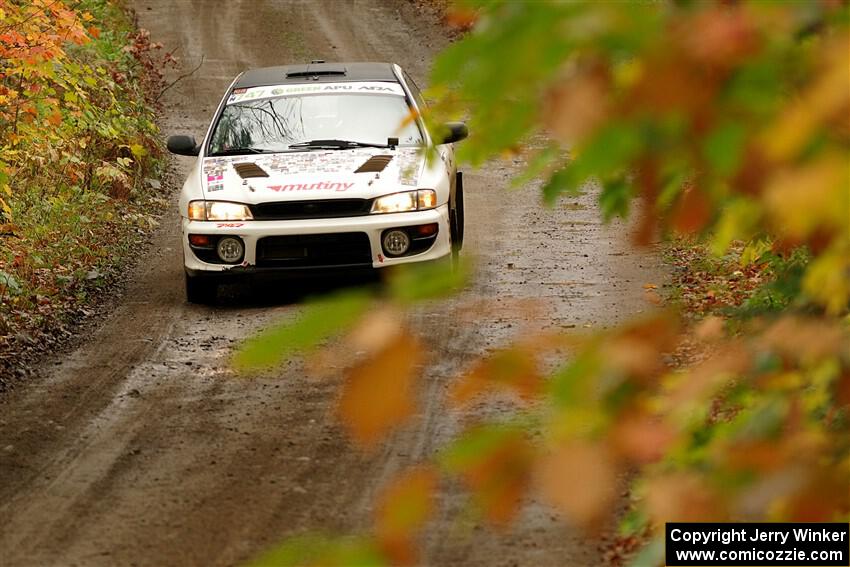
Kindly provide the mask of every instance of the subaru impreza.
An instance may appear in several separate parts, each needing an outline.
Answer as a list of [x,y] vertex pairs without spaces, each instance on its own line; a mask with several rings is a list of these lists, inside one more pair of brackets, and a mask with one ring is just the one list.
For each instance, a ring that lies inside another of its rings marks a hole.
[[[421,118],[424,103],[415,82],[397,65],[388,63],[314,63],[256,69],[241,73],[226,90],[202,143],[187,135],[170,136],[166,144],[172,153],[197,157],[182,188],[179,200],[187,301],[195,303],[214,302],[220,282],[258,274],[332,274],[349,271],[382,269],[405,263],[434,261],[457,255],[463,244],[464,210],[462,175],[457,169],[452,145],[468,136],[463,123],[448,123],[431,133]],[[427,147],[435,148],[427,160]]]

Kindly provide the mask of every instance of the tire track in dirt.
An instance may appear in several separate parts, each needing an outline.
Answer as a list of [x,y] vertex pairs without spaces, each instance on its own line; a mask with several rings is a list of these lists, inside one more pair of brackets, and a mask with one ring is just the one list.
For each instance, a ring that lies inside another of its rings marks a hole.
[[[504,194],[509,177],[521,163],[498,163],[466,175],[468,248],[479,257],[475,279],[460,297],[421,306],[411,315],[414,325],[439,355],[424,371],[419,415],[374,455],[362,455],[350,447],[331,414],[340,378],[321,382],[306,378],[301,360],[290,361],[279,371],[245,379],[232,376],[225,364],[235,342],[279,317],[295,317],[303,290],[275,287],[259,302],[237,294],[223,305],[209,308],[184,304],[176,209],[169,214],[117,307],[86,343],[66,357],[45,361],[35,378],[0,401],[0,565],[232,565],[248,559],[284,536],[311,530],[354,532],[368,528],[372,497],[386,479],[409,464],[428,457],[470,417],[449,413],[440,401],[450,379],[479,353],[539,325],[603,325],[644,308],[641,284],[660,279],[656,259],[626,249],[622,226],[601,227],[591,192],[552,212],[541,209],[536,186]],[[432,55],[449,41],[433,16],[405,0],[303,1],[133,0],[140,24],[183,59],[183,73],[205,58],[200,70],[165,93],[164,133],[189,132],[201,137],[220,97],[232,77],[245,68],[310,60],[393,60],[405,67],[418,81],[424,81]],[[425,537],[425,563],[452,565],[584,565],[594,563],[592,546],[553,520],[550,512],[537,504],[528,506],[518,527],[494,539],[472,522],[452,519],[462,502],[455,486],[441,496],[446,506]],[[514,311],[487,313],[474,322],[459,320],[456,311],[482,296],[502,303],[540,297],[548,307],[543,319]],[[181,180],[189,161],[175,160],[176,175]],[[498,402],[478,411],[504,410]]]

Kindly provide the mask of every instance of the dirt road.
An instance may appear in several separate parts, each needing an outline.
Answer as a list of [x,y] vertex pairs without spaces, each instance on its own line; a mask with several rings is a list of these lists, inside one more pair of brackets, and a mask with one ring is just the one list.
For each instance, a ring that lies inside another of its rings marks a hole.
[[[298,314],[298,296],[281,288],[253,302],[239,295],[218,307],[189,306],[184,301],[176,209],[170,213],[113,312],[76,351],[43,362],[35,376],[0,402],[0,565],[233,565],[250,558],[281,537],[310,530],[356,532],[369,526],[371,496],[393,472],[432,453],[458,426],[459,416],[446,411],[440,400],[449,380],[476,355],[533,325],[604,325],[645,308],[642,285],[661,279],[657,259],[629,251],[623,226],[601,227],[592,194],[568,201],[553,212],[539,206],[536,186],[506,194],[505,187],[517,164],[503,163],[466,175],[468,248],[478,256],[478,271],[468,290],[457,299],[420,308],[413,317],[440,356],[427,370],[421,394],[423,404],[414,424],[395,436],[377,455],[363,456],[350,447],[330,415],[336,384],[306,378],[297,359],[276,373],[245,379],[233,377],[224,364],[235,342],[272,321]],[[449,41],[432,14],[422,14],[406,0],[390,1],[134,0],[140,24],[181,58],[184,72],[204,60],[199,70],[167,91],[164,133],[184,132],[202,136],[219,97],[232,77],[245,68],[310,60],[395,60],[424,83],[431,57]],[[518,526],[495,542],[476,526],[459,522],[450,514],[460,506],[459,493],[443,494],[444,512],[427,533],[423,558],[428,565],[590,565],[598,563],[595,547],[559,523],[543,507],[530,503]],[[510,298],[542,298],[548,307],[544,321],[510,312],[488,315],[473,324],[456,324],[455,306],[480,296],[506,301]],[[188,160],[175,161],[179,175],[187,169]]]

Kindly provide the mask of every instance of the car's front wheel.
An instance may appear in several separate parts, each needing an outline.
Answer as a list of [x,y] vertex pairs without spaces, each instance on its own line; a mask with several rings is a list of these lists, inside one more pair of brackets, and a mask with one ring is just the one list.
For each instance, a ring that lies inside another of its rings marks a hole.
[[185,281],[186,297],[188,302],[196,304],[209,304],[214,303],[217,297],[218,283],[212,278],[208,278],[186,275],[185,274]]
[[465,218],[464,211],[463,177],[461,172],[456,172],[456,182],[454,204],[450,211],[450,225],[453,256],[456,262],[463,243]]

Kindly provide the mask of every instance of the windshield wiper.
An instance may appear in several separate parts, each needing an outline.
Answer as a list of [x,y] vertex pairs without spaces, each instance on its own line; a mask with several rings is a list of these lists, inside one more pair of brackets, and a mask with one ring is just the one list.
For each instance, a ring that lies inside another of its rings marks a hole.
[[250,147],[240,147],[238,148],[231,148],[222,150],[209,154],[211,156],[223,156],[244,155],[253,154],[276,153],[276,151]]
[[307,149],[339,149],[362,148],[366,147],[373,148],[388,148],[392,146],[385,144],[378,144],[354,141],[334,139],[325,139],[321,140],[315,140],[302,142],[290,145],[289,148],[294,149],[304,148]]

